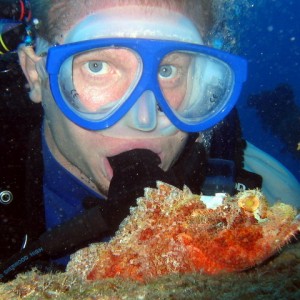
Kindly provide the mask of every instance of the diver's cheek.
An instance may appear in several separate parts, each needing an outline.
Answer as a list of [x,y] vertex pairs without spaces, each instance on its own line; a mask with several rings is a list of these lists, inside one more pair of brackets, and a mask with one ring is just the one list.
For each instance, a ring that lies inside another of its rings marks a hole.
[[162,162],[160,166],[164,171],[168,170],[174,163],[183,150],[187,140],[188,136],[188,134],[184,132],[178,132],[177,134],[171,137],[163,143],[162,142],[162,147],[163,151],[161,152],[160,157]]
[[104,174],[108,181],[112,181],[111,180],[113,176],[113,170],[107,158],[104,158],[103,161],[104,170]]

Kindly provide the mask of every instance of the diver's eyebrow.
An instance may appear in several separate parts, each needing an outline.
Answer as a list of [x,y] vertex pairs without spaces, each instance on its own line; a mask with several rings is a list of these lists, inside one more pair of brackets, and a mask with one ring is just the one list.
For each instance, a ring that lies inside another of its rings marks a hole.
[[176,62],[181,63],[189,63],[192,57],[192,55],[191,54],[181,53],[175,52],[177,53],[172,53],[164,57],[165,58],[161,61],[164,63],[172,63]]

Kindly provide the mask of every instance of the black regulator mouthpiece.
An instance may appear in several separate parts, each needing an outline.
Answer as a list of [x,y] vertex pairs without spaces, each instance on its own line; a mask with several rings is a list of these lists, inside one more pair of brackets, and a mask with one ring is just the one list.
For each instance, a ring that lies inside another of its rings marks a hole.
[[1,0],[0,3],[0,19],[7,19],[17,21],[21,21],[28,22],[31,18],[31,13],[30,2],[26,0],[18,0],[14,1],[8,0]]

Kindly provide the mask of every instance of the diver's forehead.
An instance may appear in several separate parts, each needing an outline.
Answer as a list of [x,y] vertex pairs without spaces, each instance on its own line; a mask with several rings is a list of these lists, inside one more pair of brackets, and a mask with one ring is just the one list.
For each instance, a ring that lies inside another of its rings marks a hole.
[[114,7],[97,10],[87,16],[79,21],[65,34],[64,43],[74,42],[98,38],[115,37],[143,38],[164,39],[181,41],[202,44],[202,39],[198,30],[191,20],[182,14],[162,7],[147,7],[132,5],[127,6]]

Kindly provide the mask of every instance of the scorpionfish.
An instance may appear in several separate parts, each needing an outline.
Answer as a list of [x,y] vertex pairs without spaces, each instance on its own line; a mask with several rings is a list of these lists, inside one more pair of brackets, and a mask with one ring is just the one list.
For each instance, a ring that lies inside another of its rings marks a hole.
[[201,200],[202,196],[193,194],[186,186],[182,190],[162,182],[157,182],[157,188],[146,188],[144,196],[137,199],[137,206],[131,208],[130,214],[121,224],[119,229],[110,242],[93,244],[74,253],[67,267],[67,271],[78,275],[86,280],[93,280],[116,277],[129,278],[134,280],[143,281],[159,276],[174,273],[180,274],[198,272],[205,274],[213,274],[242,271],[260,264],[278,252],[300,229],[300,221],[296,209],[287,204],[279,203],[269,206],[263,194],[258,190],[250,190],[239,193],[233,197],[225,196],[217,207],[210,208]]

